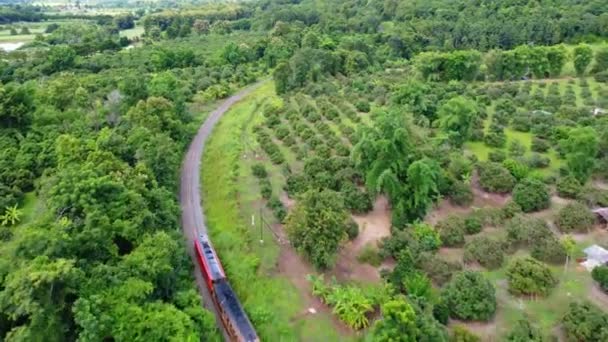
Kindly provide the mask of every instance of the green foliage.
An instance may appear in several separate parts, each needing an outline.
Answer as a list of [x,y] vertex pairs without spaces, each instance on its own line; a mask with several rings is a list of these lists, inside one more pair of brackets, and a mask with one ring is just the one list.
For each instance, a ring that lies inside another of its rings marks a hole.
[[22,210],[18,209],[16,205],[10,207],[6,207],[3,215],[0,215],[0,224],[3,226],[11,226],[17,224],[21,219],[22,214],[23,214]]
[[508,170],[497,163],[487,162],[488,163],[483,163],[478,166],[479,180],[480,184],[484,190],[492,192],[505,193],[510,192],[514,188],[516,180]]
[[545,296],[557,285],[558,281],[548,267],[544,263],[532,258],[518,258],[511,262],[508,267],[506,275],[509,282],[509,291],[516,295],[538,295]]
[[460,263],[454,263],[446,261],[441,258],[437,256],[425,254],[421,256],[420,267],[428,276],[434,283],[440,286],[446,283],[451,279],[453,274],[463,269]]
[[257,163],[252,166],[252,172],[254,176],[261,179],[262,178],[266,178],[268,175],[267,171],[264,165],[260,163]]
[[581,184],[585,184],[593,171],[595,160],[598,150],[598,139],[596,131],[590,127],[581,127],[571,129],[566,139],[561,140],[560,142],[562,150],[565,152],[568,168],[573,175]]
[[446,286],[442,292],[442,297],[450,310],[450,316],[454,318],[466,320],[477,320],[486,321],[492,318],[496,310],[496,303],[495,290],[493,286],[481,273],[470,271],[463,271],[455,276]]
[[603,341],[608,339],[608,315],[599,308],[588,302],[574,302],[569,305],[569,308],[562,320],[563,328],[568,339],[574,341],[583,341],[587,342],[596,341]]
[[477,336],[471,332],[464,326],[461,325],[457,325],[452,328],[452,332],[451,336],[450,341],[455,342],[478,342],[482,340]]
[[598,266],[593,269],[591,274],[593,279],[596,281],[603,291],[608,292],[608,266],[604,265],[599,265],[601,266]]
[[574,202],[568,204],[559,210],[555,222],[560,231],[565,232],[584,232],[589,230],[592,226],[595,220],[593,213],[583,204],[579,202]]
[[584,44],[579,44],[581,45],[576,46],[573,52],[573,56],[574,66],[577,74],[580,76],[584,75],[587,68],[591,62],[593,58],[593,52],[592,48],[588,45]]
[[578,180],[572,175],[566,175],[566,176],[559,178],[556,185],[557,192],[560,197],[574,199],[578,198],[582,191],[582,187]]
[[438,326],[431,317],[418,311],[407,302],[404,297],[399,296],[381,305],[381,309],[382,315],[382,319],[378,320],[373,327],[371,334],[373,341],[396,341],[403,342],[427,339],[440,342],[447,341],[447,335],[442,327]]
[[441,245],[441,241],[439,233],[431,226],[425,223],[414,223],[410,229],[413,229],[413,234],[414,238],[418,241],[419,247],[424,251],[434,251],[438,249]]
[[377,248],[372,245],[368,244],[363,247],[363,248],[357,257],[357,261],[361,263],[367,263],[373,266],[378,267],[382,263],[382,259]]
[[477,237],[466,243],[464,252],[463,261],[467,263],[477,262],[482,266],[489,269],[495,269],[501,267],[504,261],[504,245],[502,241],[495,239],[482,236],[481,237]]
[[545,341],[542,334],[538,328],[531,323],[529,318],[525,318],[519,319],[506,336],[505,340],[509,342],[541,342]]
[[308,279],[312,284],[312,294],[319,297],[323,302],[332,307],[332,312],[338,316],[345,323],[352,328],[357,329],[363,329],[369,325],[369,320],[367,316],[374,310],[374,303],[370,297],[366,296],[362,288],[350,285],[340,285],[336,283],[329,285],[325,284],[323,276],[308,275]]
[[447,135],[451,143],[458,147],[462,146],[463,143],[468,140],[471,133],[472,124],[478,113],[477,105],[472,100],[462,97],[454,97],[439,108],[439,114],[438,125]]
[[346,228],[348,216],[341,199],[337,193],[329,190],[309,190],[302,195],[295,206],[287,216],[285,226],[291,243],[299,251],[316,267],[322,269],[331,267],[340,244],[346,236]]
[[440,238],[444,246],[451,247],[456,247],[464,245],[465,224],[465,220],[463,217],[455,215],[451,215],[439,222],[437,224],[435,228],[439,232]]
[[530,212],[542,210],[548,208],[550,205],[550,194],[545,184],[537,180],[528,178],[523,180],[515,186],[513,193],[513,201],[519,205],[524,212]]

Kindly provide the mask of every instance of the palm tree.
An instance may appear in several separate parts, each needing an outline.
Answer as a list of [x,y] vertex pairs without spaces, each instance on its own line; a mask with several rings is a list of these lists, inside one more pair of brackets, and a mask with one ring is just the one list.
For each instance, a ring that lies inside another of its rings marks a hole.
[[20,218],[22,214],[21,210],[17,208],[17,205],[13,205],[15,206],[5,208],[5,214],[1,216],[0,217],[1,221],[0,223],[4,226],[9,226],[14,225],[20,221]]

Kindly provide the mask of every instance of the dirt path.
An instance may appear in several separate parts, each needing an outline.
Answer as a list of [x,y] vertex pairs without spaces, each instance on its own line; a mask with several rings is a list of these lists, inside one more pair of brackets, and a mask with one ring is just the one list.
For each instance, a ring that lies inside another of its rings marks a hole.
[[215,314],[218,326],[224,335],[225,340],[228,340],[227,335],[220,320],[202,276],[200,268],[195,256],[193,247],[196,237],[200,233],[206,233],[207,229],[204,214],[201,205],[200,190],[200,168],[202,155],[206,141],[211,133],[214,127],[223,115],[232,105],[240,100],[262,83],[258,83],[241,91],[222,102],[220,106],[211,113],[200,128],[193,140],[188,150],[183,162],[181,174],[180,195],[180,203],[182,211],[182,229],[187,241],[187,249],[192,259],[194,266],[194,274],[196,282],[206,308]]

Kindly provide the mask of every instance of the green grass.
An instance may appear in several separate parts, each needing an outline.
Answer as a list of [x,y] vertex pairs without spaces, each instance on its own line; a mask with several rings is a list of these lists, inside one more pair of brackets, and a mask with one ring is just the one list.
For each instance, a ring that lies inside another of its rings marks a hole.
[[39,215],[43,212],[43,206],[42,208],[43,203],[37,198],[34,192],[29,192],[25,194],[23,202],[20,208],[23,213],[22,219],[20,223],[22,225],[27,224],[31,222]]
[[144,30],[143,26],[136,26],[135,28],[120,31],[120,33],[119,33],[121,37],[126,37],[130,39],[132,39],[136,37],[140,37],[144,34]]
[[330,318],[321,314],[303,319],[296,319],[306,309],[296,288],[286,279],[276,274],[275,266],[280,250],[268,232],[264,233],[264,244],[259,243],[259,230],[251,226],[251,213],[255,210],[252,204],[260,200],[256,189],[251,183],[249,162],[242,160],[243,154],[252,139],[251,128],[260,115],[259,107],[263,101],[275,100],[273,82],[266,82],[245,99],[238,103],[224,116],[215,129],[205,151],[202,165],[213,166],[202,168],[203,199],[210,233],[230,279],[259,333],[261,340],[282,341],[308,340],[313,341],[331,341],[339,339],[331,325]]

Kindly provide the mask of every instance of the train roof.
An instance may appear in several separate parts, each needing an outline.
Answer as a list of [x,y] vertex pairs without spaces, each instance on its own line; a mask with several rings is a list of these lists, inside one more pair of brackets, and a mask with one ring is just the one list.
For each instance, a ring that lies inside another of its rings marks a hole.
[[214,284],[216,295],[219,302],[228,316],[229,316],[232,322],[235,322],[236,326],[235,327],[246,342],[258,342],[259,340],[257,334],[234,292],[229,284],[226,280],[223,280]]
[[206,235],[202,234],[199,237],[199,239],[203,255],[202,256],[209,269],[211,279],[214,281],[220,279],[225,278],[225,274],[218,258],[209,240]]

